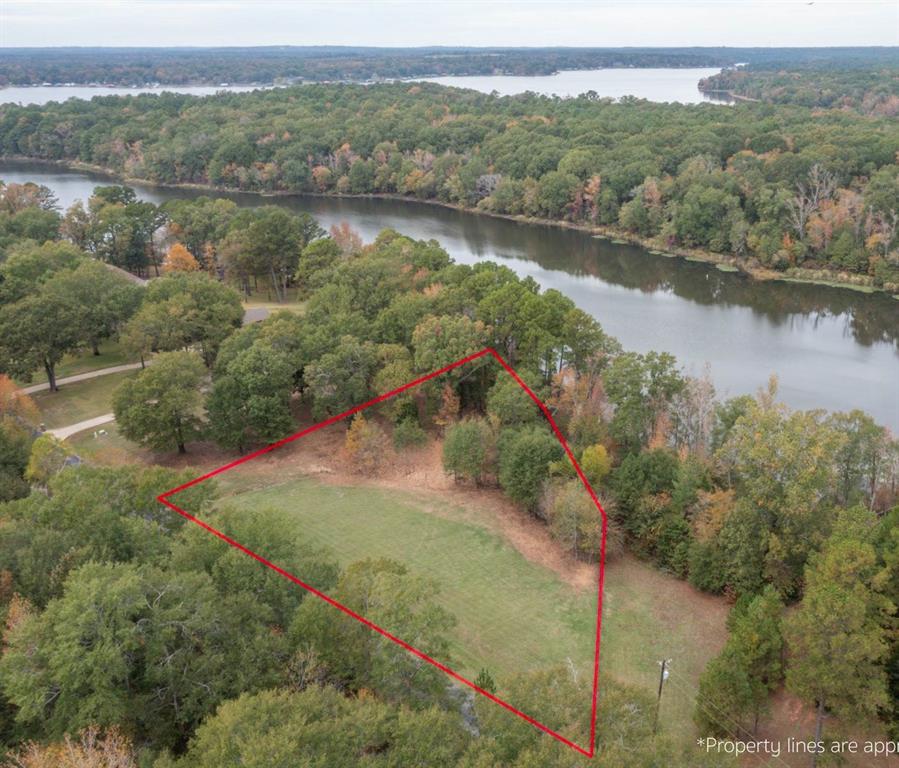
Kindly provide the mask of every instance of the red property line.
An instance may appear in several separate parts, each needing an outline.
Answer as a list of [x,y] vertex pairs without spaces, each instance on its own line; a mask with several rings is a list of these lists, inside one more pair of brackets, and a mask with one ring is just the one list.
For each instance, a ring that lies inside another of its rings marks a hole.
[[[430,664],[588,758],[594,757],[597,713],[599,658],[607,528],[607,516],[599,500],[579,465],[561,431],[546,406],[525,383],[508,363],[492,348],[486,348],[395,389],[220,467],[165,492],[157,497],[158,501],[190,521],[356,620]],[[585,749],[421,651],[273,563],[170,501],[168,497],[318,430],[337,422],[461,366],[487,356],[493,357],[514,379],[542,411],[601,516],[602,526],[598,586],[597,609],[589,747]]]

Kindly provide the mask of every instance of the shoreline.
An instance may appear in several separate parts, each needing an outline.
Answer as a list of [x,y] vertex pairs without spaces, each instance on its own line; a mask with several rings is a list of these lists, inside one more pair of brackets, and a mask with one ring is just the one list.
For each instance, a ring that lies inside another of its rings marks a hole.
[[238,189],[210,184],[192,183],[168,184],[126,175],[105,167],[79,161],[52,160],[10,155],[0,157],[0,161],[29,162],[70,170],[99,174],[125,184],[129,183],[163,189],[187,189],[228,194],[247,194],[265,198],[296,196],[345,199],[381,199],[435,206],[467,214],[486,216],[531,226],[547,226],[577,231],[618,244],[626,244],[642,248],[653,255],[709,264],[724,272],[735,273],[760,282],[776,281],[811,284],[869,294],[882,293],[899,300],[899,295],[885,288],[874,286],[870,276],[834,272],[824,269],[806,269],[795,267],[783,272],[744,263],[735,257],[695,248],[662,246],[651,238],[647,238],[612,227],[521,215],[503,214],[443,201],[423,199],[395,193],[375,193],[357,194],[279,190],[270,192]]

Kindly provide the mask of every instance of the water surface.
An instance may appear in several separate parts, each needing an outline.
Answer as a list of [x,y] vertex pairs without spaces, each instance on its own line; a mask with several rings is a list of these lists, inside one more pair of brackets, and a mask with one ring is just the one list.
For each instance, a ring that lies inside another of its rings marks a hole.
[[529,91],[549,96],[572,97],[591,91],[602,97],[620,98],[630,96],[657,102],[678,102],[686,104],[708,102],[725,103],[726,99],[705,95],[697,89],[699,80],[720,72],[720,68],[608,68],[591,70],[568,70],[545,76],[517,76],[495,75],[473,76],[449,76],[421,79],[443,85],[473,89],[486,93],[497,92],[501,95],[513,95]]
[[0,88],[0,103],[15,103],[22,106],[46,104],[50,102],[63,102],[71,98],[89,100],[96,96],[137,95],[147,93],[159,94],[165,92],[183,93],[198,96],[206,96],[221,92],[245,92],[272,86],[183,86],[173,85],[150,87],[86,86],[77,85],[73,86],[16,86]]

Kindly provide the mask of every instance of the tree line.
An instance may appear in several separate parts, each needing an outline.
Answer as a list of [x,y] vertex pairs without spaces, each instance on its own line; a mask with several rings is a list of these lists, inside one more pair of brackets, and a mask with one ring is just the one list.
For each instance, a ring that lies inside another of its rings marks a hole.
[[176,95],[105,98],[29,107],[6,105],[0,109],[0,154],[83,162],[127,175],[170,184],[190,183],[261,192],[286,191],[326,194],[392,194],[436,201],[503,215],[565,221],[625,233],[660,249],[695,249],[720,254],[749,269],[824,270],[862,276],[864,282],[893,290],[899,285],[897,131],[895,121],[784,105],[690,106],[654,104],[627,99],[617,105],[589,94],[565,100],[528,94],[503,98],[428,84],[320,85],[200,99]]
[[447,75],[548,75],[564,69],[590,69],[616,67],[705,67],[722,66],[744,60],[732,49],[672,48],[484,48],[457,47],[383,48],[348,46],[280,46],[276,48],[243,47],[188,49],[146,48],[26,49],[6,48],[0,58],[0,85],[39,85],[45,83],[109,84],[131,86],[161,83],[166,85],[239,83],[268,84],[284,80],[336,81]]
[[807,107],[851,109],[866,115],[894,117],[899,113],[899,69],[891,67],[880,69],[815,70],[763,70],[756,68],[724,69],[719,73],[700,80],[699,89],[705,92],[728,92],[744,98],[776,104],[793,104]]

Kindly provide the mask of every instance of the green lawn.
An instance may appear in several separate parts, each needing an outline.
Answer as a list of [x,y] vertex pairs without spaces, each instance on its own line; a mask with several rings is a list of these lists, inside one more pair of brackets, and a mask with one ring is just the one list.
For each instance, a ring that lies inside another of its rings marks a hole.
[[[56,371],[57,380],[73,375],[138,361],[124,351],[119,342],[106,341],[100,344],[100,355],[95,356],[89,350],[78,354],[65,356],[57,366]],[[31,382],[27,383],[17,382],[25,386],[32,384],[45,383],[47,379],[44,370],[40,369],[35,371]]]
[[[367,557],[390,557],[403,562],[414,572],[435,578],[442,586],[440,602],[458,618],[452,641],[453,668],[471,677],[486,666],[501,685],[502,678],[515,672],[553,664],[572,663],[581,675],[592,675],[596,590],[576,591],[551,571],[528,560],[491,529],[490,519],[472,519],[472,512],[442,508],[438,516],[427,510],[435,502],[424,495],[391,493],[371,488],[329,486],[307,478],[231,496],[238,508],[246,506],[284,509],[293,512],[304,536],[311,542],[329,548],[343,565]],[[662,710],[662,719],[675,735],[690,739],[693,692],[701,670],[722,637],[723,612],[709,627],[690,613],[697,607],[678,603],[687,586],[627,558],[607,567],[600,680],[606,674],[653,692],[658,682],[657,658],[673,658],[674,669]]]
[[42,391],[31,396],[41,412],[41,420],[49,428],[63,427],[111,412],[112,408],[112,395],[116,388],[127,378],[134,375],[134,370],[106,375],[74,383],[61,385],[59,392]]

